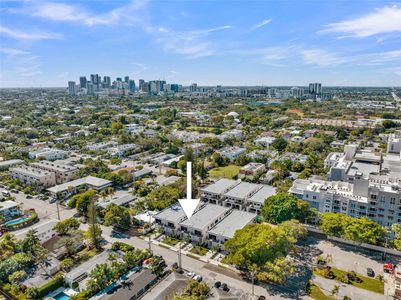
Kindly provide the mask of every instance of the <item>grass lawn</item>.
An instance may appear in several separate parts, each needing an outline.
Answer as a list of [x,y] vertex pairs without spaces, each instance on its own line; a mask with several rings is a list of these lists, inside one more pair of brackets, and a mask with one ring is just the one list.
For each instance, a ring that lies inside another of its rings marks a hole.
[[195,246],[189,251],[192,253],[196,254],[200,256],[204,256],[209,250],[209,249],[199,246]]
[[[377,279],[364,276],[358,274],[358,277],[363,281],[361,282],[352,281],[350,284],[354,286],[374,292],[382,294],[384,294],[384,282],[381,281]],[[340,282],[340,278],[341,278],[348,272],[332,267],[331,269],[333,272],[335,276],[334,280],[336,280]],[[314,274],[323,277],[323,270],[315,268],[314,270]]]
[[166,244],[170,246],[174,246],[178,244],[181,241],[177,239],[169,236],[166,236],[162,241],[162,243]]
[[226,178],[231,179],[238,175],[240,167],[239,167],[235,165],[230,165],[228,166],[215,168],[209,171],[209,175],[214,178],[219,178],[223,177]]
[[319,300],[333,300],[335,299],[331,297],[324,294],[320,288],[316,285],[312,283],[310,287],[310,291],[309,296],[314,299]]

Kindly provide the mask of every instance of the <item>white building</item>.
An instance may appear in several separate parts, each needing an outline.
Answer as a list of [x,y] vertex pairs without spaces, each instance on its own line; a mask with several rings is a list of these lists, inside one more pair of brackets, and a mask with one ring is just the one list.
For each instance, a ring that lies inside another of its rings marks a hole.
[[217,151],[221,156],[221,157],[229,159],[231,161],[233,161],[240,156],[246,153],[246,149],[245,148],[235,147],[227,147]]
[[56,160],[55,162],[43,160],[32,164],[30,165],[38,169],[44,170],[55,174],[56,184],[59,184],[67,182],[73,180],[77,175],[79,170],[77,167],[57,162]]
[[13,179],[18,179],[24,184],[41,187],[50,187],[56,185],[56,177],[54,173],[48,171],[35,168],[28,166],[21,166],[17,167],[10,168],[10,174]]
[[264,164],[260,163],[254,163],[252,162],[240,168],[239,175],[238,173],[238,178],[243,179],[241,178],[246,178],[252,180],[259,177],[264,173],[266,172],[266,167]]
[[121,145],[109,148],[107,151],[109,155],[119,157],[123,157],[128,155],[135,151],[138,147],[136,144],[123,144],[125,145]]
[[398,134],[390,134],[388,138],[387,152],[390,153],[395,153],[400,154],[401,150],[401,136]]
[[18,240],[22,240],[26,237],[27,233],[31,230],[36,230],[37,234],[36,234],[42,244],[46,242],[52,238],[53,237],[57,235],[56,231],[54,230],[54,226],[56,225],[58,221],[56,220],[52,220],[52,219],[34,225],[30,227],[17,232],[15,235]]
[[11,167],[19,165],[24,164],[24,161],[19,159],[10,159],[12,160],[0,161],[0,170],[6,170],[10,168]]
[[105,179],[92,176],[86,176],[88,177],[81,178],[68,182],[54,186],[48,189],[47,190],[55,196],[55,195],[59,194],[63,194],[67,195],[68,193],[73,194],[78,190],[82,188],[93,189],[100,191],[112,185],[111,181]]
[[254,140],[254,144],[257,146],[259,146],[269,148],[275,140],[277,138],[266,136],[268,137],[261,137]]
[[10,200],[6,201],[0,202],[0,215],[7,221],[21,215],[22,213],[18,206],[18,203],[17,203],[13,201]]
[[46,160],[52,161],[65,158],[67,154],[67,152],[62,150],[56,149],[47,148],[43,148],[35,151],[30,151],[29,154],[29,158],[31,159],[35,159],[42,158]]

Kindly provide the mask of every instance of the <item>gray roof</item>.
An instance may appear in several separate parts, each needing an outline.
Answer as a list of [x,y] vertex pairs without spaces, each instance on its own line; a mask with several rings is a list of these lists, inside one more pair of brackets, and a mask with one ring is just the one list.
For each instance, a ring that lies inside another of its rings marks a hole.
[[58,185],[48,189],[47,190],[53,193],[64,192],[62,191],[67,191],[69,187],[78,187],[86,184],[96,188],[102,188],[100,187],[111,185],[112,182],[108,180],[92,176],[88,176],[83,178],[78,179]]
[[133,174],[135,178],[138,178],[152,174],[152,170],[148,169],[140,169],[142,170],[135,171]]
[[111,200],[99,203],[99,206],[103,208],[107,208],[108,205],[113,204],[120,206],[122,206],[134,201],[135,200],[135,196],[130,194],[125,194],[127,195],[117,196],[113,197]]
[[114,294],[108,295],[110,294],[104,294],[100,299],[104,300],[108,299],[113,300],[132,299],[130,298],[136,295],[147,286],[157,278],[157,276],[151,272],[153,271],[149,269],[144,269],[137,273],[132,274],[127,281],[133,284],[127,285],[117,290]]
[[89,274],[92,269],[97,265],[106,262],[109,254],[112,250],[107,250],[97,255],[85,262],[75,268],[66,274],[65,276],[67,280],[75,280],[75,279],[83,274]]
[[209,233],[222,236],[228,238],[232,238],[237,230],[241,229],[248,224],[252,222],[257,215],[252,213],[247,212],[238,210],[233,210],[230,214],[209,231]]
[[262,204],[264,203],[265,199],[276,194],[276,190],[273,186],[267,185],[265,185],[251,197],[248,199],[249,201],[258,202]]
[[214,183],[207,186],[201,189],[203,192],[207,192],[216,194],[220,194],[224,192],[231,187],[232,187],[239,183],[238,182],[234,180],[222,178],[223,179],[220,179]]
[[172,222],[179,222],[186,217],[185,213],[180,205],[178,203],[176,204],[171,205],[173,206],[168,207],[153,217],[157,218]]
[[24,163],[24,161],[20,159],[9,159],[11,160],[0,161],[0,169],[2,168],[6,168],[13,165],[20,164]]
[[232,189],[228,191],[228,192],[224,194],[225,196],[239,198],[243,199],[253,192],[259,189],[262,186],[253,183],[243,182],[242,182],[236,186]]
[[364,174],[366,176],[370,174],[371,173],[378,173],[380,170],[380,166],[375,164],[362,162],[352,162],[351,166],[348,171],[347,174],[352,176],[356,174],[356,172],[360,172]]
[[192,219],[187,219],[180,224],[182,225],[202,230],[210,223],[212,222],[221,215],[230,210],[232,208],[224,207],[219,205],[211,204],[207,204],[202,208],[195,212],[191,218]]

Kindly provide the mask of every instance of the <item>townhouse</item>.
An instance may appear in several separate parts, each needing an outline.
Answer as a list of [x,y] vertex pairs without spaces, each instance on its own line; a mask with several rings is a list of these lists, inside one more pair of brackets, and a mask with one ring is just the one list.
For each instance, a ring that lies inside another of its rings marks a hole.
[[237,147],[226,147],[222,149],[217,151],[221,156],[221,157],[226,158],[231,161],[233,161],[240,156],[246,153],[246,149],[245,148]]
[[48,187],[56,185],[56,178],[55,173],[44,170],[28,166],[20,166],[14,167],[9,169],[11,177],[19,180],[24,184],[40,187]]
[[53,173],[54,173],[56,182],[56,184],[60,184],[73,180],[77,175],[79,170],[77,167],[69,165],[55,161],[55,162],[43,160],[43,161],[36,162],[29,165],[35,168]]
[[41,158],[45,160],[52,161],[60,159],[64,159],[67,156],[68,152],[63,150],[47,148],[43,148],[35,151],[30,151],[28,155],[30,159],[36,159]]

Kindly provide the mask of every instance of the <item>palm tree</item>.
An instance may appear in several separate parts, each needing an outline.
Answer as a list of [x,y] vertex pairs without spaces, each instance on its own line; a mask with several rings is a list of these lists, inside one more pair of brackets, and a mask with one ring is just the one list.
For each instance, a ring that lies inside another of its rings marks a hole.
[[17,246],[17,240],[14,234],[6,233],[0,241],[0,258],[5,258],[13,254],[14,254],[15,251]]

